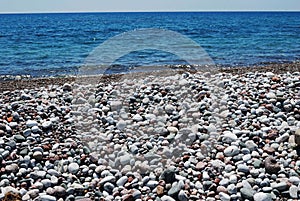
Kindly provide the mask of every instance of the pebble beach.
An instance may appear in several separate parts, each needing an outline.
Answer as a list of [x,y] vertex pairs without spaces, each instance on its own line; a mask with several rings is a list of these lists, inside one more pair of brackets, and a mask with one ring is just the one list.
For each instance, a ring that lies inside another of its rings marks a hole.
[[155,200],[159,201],[218,200],[226,201],[243,200],[265,201],[278,200],[300,200],[300,76],[299,63],[271,65],[264,67],[220,69],[216,72],[191,72],[185,71],[166,73],[140,73],[99,78],[101,83],[76,77],[31,79],[23,78],[0,82],[0,188],[0,199],[5,200],[79,201],[100,200]]

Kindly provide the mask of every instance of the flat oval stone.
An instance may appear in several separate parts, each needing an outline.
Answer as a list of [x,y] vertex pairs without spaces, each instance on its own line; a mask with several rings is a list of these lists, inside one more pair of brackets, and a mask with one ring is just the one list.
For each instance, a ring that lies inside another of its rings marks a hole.
[[234,145],[232,146],[228,146],[230,147],[225,148],[224,153],[225,156],[230,156],[231,157],[236,155],[239,154],[240,151],[238,147]]

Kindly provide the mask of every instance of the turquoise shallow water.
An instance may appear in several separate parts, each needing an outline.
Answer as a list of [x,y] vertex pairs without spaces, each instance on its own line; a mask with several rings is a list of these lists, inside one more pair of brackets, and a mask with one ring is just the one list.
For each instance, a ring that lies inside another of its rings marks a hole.
[[[92,50],[108,39],[122,33],[142,28],[155,28],[175,31],[195,41],[206,51],[216,64],[228,66],[241,65],[257,65],[273,62],[277,63],[294,61],[300,59],[300,12],[211,12],[205,13],[201,12],[179,13],[84,13],[62,14],[10,14],[0,15],[0,75],[8,75],[29,74],[36,77],[43,76],[53,76],[67,74],[76,74],[78,68],[84,64],[86,58]],[[120,72],[131,66],[144,66],[182,64],[187,63],[176,55],[162,51],[149,50],[135,51],[120,58],[114,63],[119,65],[114,72]]]

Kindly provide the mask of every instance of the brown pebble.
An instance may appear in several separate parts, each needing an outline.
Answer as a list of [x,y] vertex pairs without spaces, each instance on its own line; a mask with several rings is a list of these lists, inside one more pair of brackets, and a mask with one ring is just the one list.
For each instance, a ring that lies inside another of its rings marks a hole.
[[189,160],[190,156],[186,154],[184,155],[182,160],[185,162],[188,160]]
[[269,131],[267,137],[267,138],[271,140],[275,140],[278,136],[278,131],[273,129]]
[[281,80],[281,78],[277,76],[273,76],[272,79],[273,82],[280,82]]
[[161,95],[163,96],[167,95],[167,92],[165,90],[161,90],[163,91],[160,91]]
[[269,154],[271,154],[275,153],[275,149],[273,147],[265,146],[264,148],[263,146],[263,151]]
[[281,169],[279,164],[277,162],[275,158],[270,156],[266,158],[264,163],[266,172],[270,174],[277,174],[280,170]]
[[215,178],[214,183],[219,184],[220,180],[220,178]]
[[158,187],[157,185],[157,195],[162,195],[164,192],[164,187],[159,185]]
[[204,169],[207,165],[207,164],[208,163],[204,162],[201,161],[197,163],[196,166],[196,170],[200,170]]
[[134,178],[131,176],[128,177],[128,182],[131,183],[132,182]]

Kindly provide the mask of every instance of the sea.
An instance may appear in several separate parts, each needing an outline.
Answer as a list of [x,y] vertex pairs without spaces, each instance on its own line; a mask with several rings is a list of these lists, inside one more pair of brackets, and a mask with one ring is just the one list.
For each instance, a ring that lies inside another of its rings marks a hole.
[[[271,63],[297,62],[300,58],[300,12],[119,12],[114,13],[65,13],[31,14],[0,14],[0,75],[29,75],[33,77],[76,75],[79,69],[86,64],[86,60],[99,46],[110,54],[118,52],[121,46],[111,45],[106,42],[128,33],[133,33],[138,30],[161,30],[161,33],[172,33],[193,42],[211,58],[215,65],[228,67],[265,65]],[[141,44],[137,41],[148,41],[147,49],[138,48],[129,49],[112,61],[111,67],[116,66],[116,70],[109,73],[116,73],[129,70],[133,67],[180,65],[190,64],[175,51],[166,51],[163,45],[169,45],[176,42],[172,36],[158,41],[153,40],[149,42],[145,34],[136,34],[133,40],[120,44],[124,47]],[[184,44],[175,44],[176,49],[182,49]],[[151,48],[152,43],[155,48]]]

